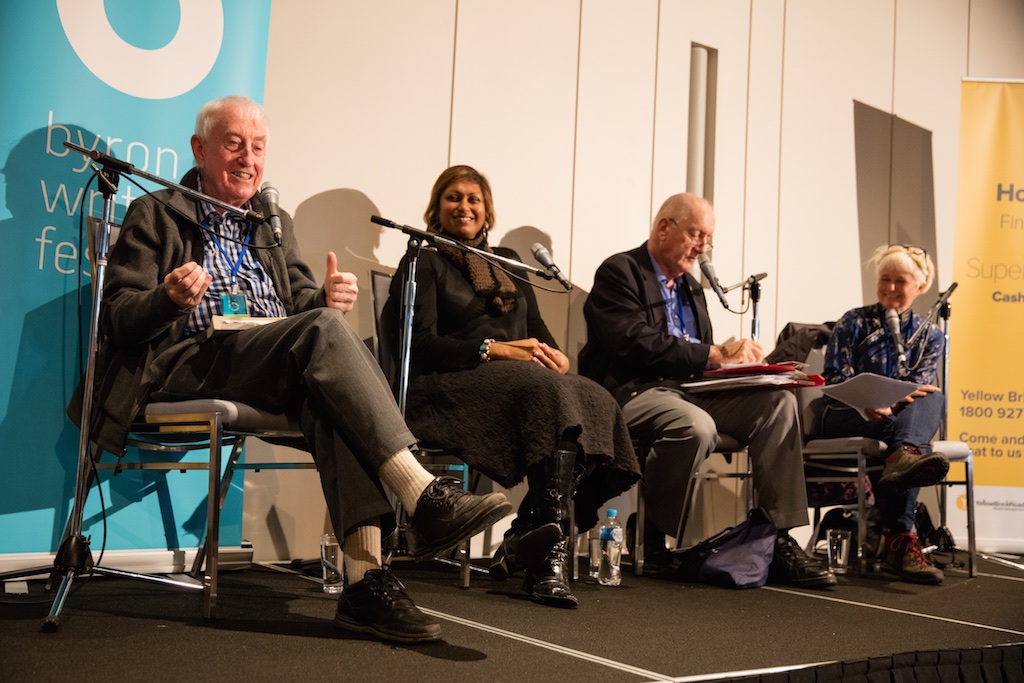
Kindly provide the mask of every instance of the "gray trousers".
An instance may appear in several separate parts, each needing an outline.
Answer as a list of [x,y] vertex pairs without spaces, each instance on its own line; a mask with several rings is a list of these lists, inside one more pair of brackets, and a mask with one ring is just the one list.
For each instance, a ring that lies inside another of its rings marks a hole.
[[415,444],[379,366],[361,339],[357,336],[339,310],[320,308],[291,316],[279,322],[236,332],[218,333],[192,347],[174,361],[154,397],[163,400],[182,398],[221,398],[243,402],[263,410],[297,416],[308,447],[315,460],[335,532],[345,534],[358,525],[383,516],[385,529],[393,522],[393,509],[376,473],[387,457]]
[[751,459],[756,504],[763,506],[781,530],[809,524],[801,447],[802,443],[795,396],[788,390],[741,391],[688,394],[670,388],[656,387],[643,392],[625,404],[623,412],[632,435],[650,446],[644,468],[645,499],[649,518],[662,532],[674,534],[680,519],[685,491],[694,465],[712,453],[719,433],[729,435],[747,447]]

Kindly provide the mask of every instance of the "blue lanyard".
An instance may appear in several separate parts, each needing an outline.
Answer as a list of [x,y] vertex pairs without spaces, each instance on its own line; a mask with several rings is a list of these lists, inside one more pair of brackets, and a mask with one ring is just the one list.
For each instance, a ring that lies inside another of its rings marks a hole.
[[221,243],[215,231],[210,233],[215,245],[227,263],[231,264],[230,272],[232,292],[238,292],[237,276],[251,240],[251,231],[247,231],[242,246],[237,259],[233,263],[227,251]]

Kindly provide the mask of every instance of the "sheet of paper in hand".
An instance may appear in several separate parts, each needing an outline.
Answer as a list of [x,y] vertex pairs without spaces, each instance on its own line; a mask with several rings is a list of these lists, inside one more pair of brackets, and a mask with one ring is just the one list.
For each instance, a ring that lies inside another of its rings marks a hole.
[[864,372],[856,375],[841,383],[822,387],[822,393],[857,410],[862,417],[867,418],[866,410],[888,407],[917,390],[921,386],[915,383],[891,378],[873,373]]

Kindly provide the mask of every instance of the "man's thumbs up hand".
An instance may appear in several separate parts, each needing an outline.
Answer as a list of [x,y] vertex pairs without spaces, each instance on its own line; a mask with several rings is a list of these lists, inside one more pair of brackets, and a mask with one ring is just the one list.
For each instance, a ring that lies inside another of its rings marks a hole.
[[356,302],[358,293],[357,278],[353,273],[338,272],[337,258],[335,252],[327,252],[327,267],[324,285],[327,306],[346,312],[350,311]]

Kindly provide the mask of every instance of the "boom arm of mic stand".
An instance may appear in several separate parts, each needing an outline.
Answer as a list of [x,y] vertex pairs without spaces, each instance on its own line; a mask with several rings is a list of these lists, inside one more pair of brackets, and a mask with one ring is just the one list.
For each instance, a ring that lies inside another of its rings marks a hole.
[[164,187],[178,191],[196,200],[208,202],[251,223],[258,223],[263,221],[264,217],[259,213],[233,206],[220,200],[179,184],[141,170],[129,163],[99,152],[66,141],[62,144],[71,150],[81,153],[107,168],[123,174],[135,175],[158,184]]
[[510,267],[524,270],[549,280],[555,278],[543,270],[516,260],[474,248],[440,234],[431,233],[406,225],[402,225],[372,214],[370,220],[374,223],[398,230],[410,236],[428,242],[445,244],[469,252],[474,253],[488,260],[501,263]]

